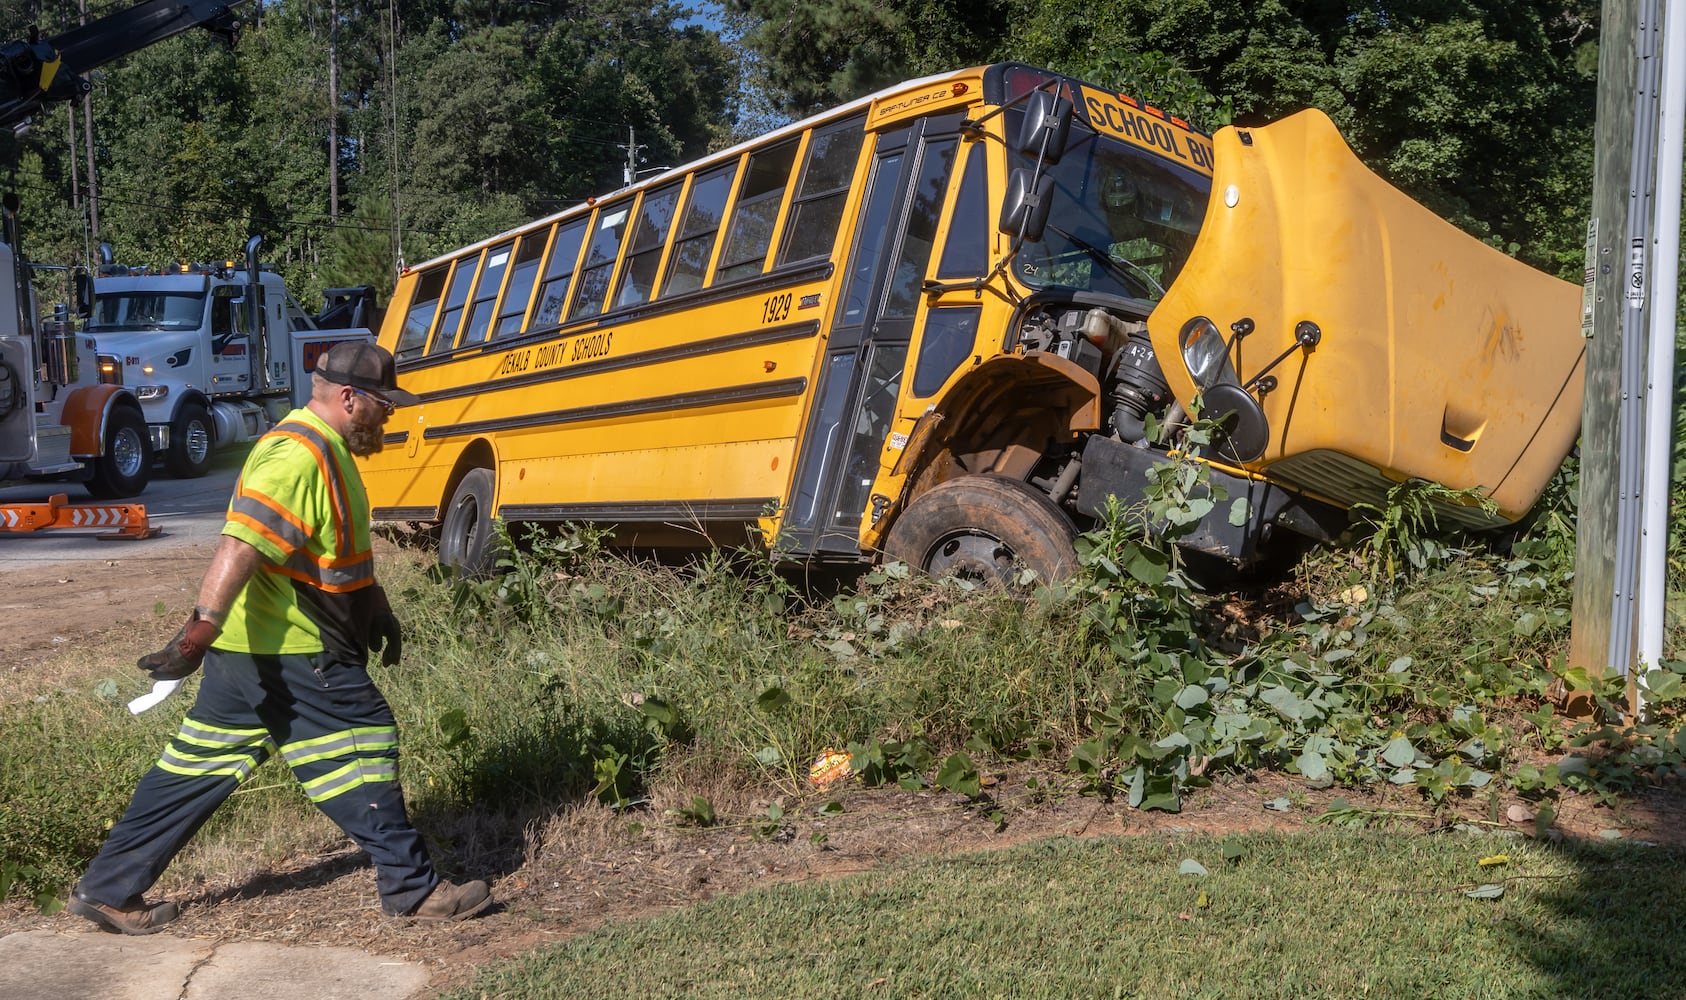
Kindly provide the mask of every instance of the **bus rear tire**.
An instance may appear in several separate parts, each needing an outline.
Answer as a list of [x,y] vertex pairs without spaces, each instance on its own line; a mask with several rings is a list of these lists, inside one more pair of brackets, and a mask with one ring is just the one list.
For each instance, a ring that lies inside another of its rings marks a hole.
[[204,408],[195,404],[186,405],[172,428],[165,463],[172,475],[178,478],[198,478],[206,475],[210,468],[214,449],[212,425],[208,414]]
[[112,500],[132,497],[141,493],[147,484],[153,458],[149,434],[144,420],[140,413],[125,407],[119,407],[111,411],[106,423],[103,454],[91,461],[92,475],[85,485],[89,494],[97,499]]
[[500,551],[491,517],[495,483],[492,471],[483,467],[469,470],[458,485],[445,511],[439,542],[439,563],[465,576],[482,577],[490,574],[495,568]]
[[1076,530],[1070,521],[1045,494],[1025,482],[996,475],[968,475],[940,484],[915,499],[891,526],[884,548],[886,554],[934,576],[950,576],[1010,586],[1021,569],[1032,569],[1045,582],[1069,577],[1077,565],[1075,549]]

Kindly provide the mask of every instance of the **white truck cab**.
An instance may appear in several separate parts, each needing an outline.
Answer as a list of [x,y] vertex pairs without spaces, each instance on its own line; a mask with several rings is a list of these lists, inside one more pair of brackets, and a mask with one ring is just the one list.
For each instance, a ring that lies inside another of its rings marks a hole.
[[308,399],[315,358],[331,344],[347,340],[374,340],[367,327],[332,324],[365,322],[364,312],[372,312],[372,289],[329,289],[330,309],[312,318],[289,295],[280,274],[256,265],[256,236],[248,246],[246,268],[237,268],[232,261],[151,269],[104,264],[94,282],[92,312],[84,332],[96,341],[101,382],[126,386],[141,403],[152,448],[176,477],[198,477],[208,471],[215,450],[259,436],[291,409]]

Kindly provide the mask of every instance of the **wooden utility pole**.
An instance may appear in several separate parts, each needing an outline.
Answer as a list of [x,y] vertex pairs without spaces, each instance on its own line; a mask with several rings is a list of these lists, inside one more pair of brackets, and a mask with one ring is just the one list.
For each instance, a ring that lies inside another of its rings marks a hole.
[[[1639,83],[1643,70],[1655,71],[1658,5],[1654,0],[1603,0],[1602,11],[1592,217],[1588,225],[1582,331],[1588,339],[1580,452],[1581,468],[1570,663],[1596,674],[1612,669],[1626,674],[1633,657],[1633,604],[1639,531],[1636,471],[1641,412],[1635,384],[1643,385],[1642,313],[1645,287],[1645,244],[1634,236],[1648,222],[1651,167],[1648,140],[1654,141],[1656,87],[1645,93]],[[1635,343],[1624,345],[1624,329],[1636,335]],[[1623,371],[1637,364],[1637,380]],[[1642,66],[1642,50],[1653,65]]]
[[337,0],[330,3],[330,18],[328,28],[328,53],[329,143],[329,222],[337,222],[339,202],[339,159],[340,147],[339,124],[338,36],[339,24]]
[[[95,166],[95,145],[92,106],[92,92],[84,95],[81,102],[84,116],[84,137],[86,144],[87,199],[86,207],[89,241],[91,245],[98,246],[100,242],[97,187],[97,176]],[[87,0],[80,0],[81,23],[85,25],[88,21]]]

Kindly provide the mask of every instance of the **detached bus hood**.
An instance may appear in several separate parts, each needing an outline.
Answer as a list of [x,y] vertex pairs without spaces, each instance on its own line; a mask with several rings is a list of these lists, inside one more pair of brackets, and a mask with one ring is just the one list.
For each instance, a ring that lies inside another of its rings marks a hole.
[[[1221,130],[1215,137],[1215,176],[1205,221],[1189,261],[1147,322],[1167,382],[1186,405],[1196,391],[1179,346],[1179,331],[1191,317],[1206,316],[1228,339],[1232,322],[1249,317],[1256,326],[1231,356],[1243,384],[1284,353],[1262,405],[1268,424],[1268,444],[1249,470],[1345,505],[1379,502],[1392,484],[1415,477],[1459,489],[1479,487],[1497,503],[1500,518],[1514,521],[1529,509],[1579,434],[1584,373],[1579,288],[1526,266],[1456,229],[1366,169],[1322,112],[1306,111],[1265,127]],[[1303,321],[1316,323],[1322,338],[1313,349],[1295,349],[1295,327]],[[1464,508],[1449,512],[1469,524],[1492,523],[1477,510]]]

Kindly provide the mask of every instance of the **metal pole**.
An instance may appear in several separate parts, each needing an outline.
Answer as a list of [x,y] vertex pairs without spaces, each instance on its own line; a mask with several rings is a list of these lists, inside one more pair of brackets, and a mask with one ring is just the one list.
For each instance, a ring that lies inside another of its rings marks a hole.
[[[1643,540],[1639,567],[1637,621],[1637,661],[1640,673],[1661,663],[1665,609],[1667,524],[1670,490],[1675,344],[1677,315],[1683,159],[1686,155],[1686,10],[1678,6],[1665,17],[1662,50],[1664,78],[1660,96],[1660,119],[1655,186],[1654,250],[1651,259],[1652,287],[1649,332],[1648,380],[1643,487]],[[1644,686],[1637,687],[1633,710],[1642,711]]]

